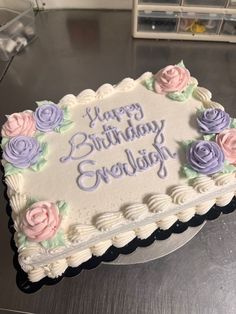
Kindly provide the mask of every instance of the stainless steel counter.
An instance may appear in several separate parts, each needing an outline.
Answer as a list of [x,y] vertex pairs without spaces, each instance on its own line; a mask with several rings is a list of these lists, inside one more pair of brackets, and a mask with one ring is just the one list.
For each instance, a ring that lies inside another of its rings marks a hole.
[[[0,85],[1,107],[1,125],[5,120],[3,115],[22,110],[35,108],[34,101],[46,99],[57,102],[62,96],[68,93],[76,94],[86,88],[95,89],[107,82],[115,84],[125,77],[136,77],[148,70],[154,72],[166,65],[178,63],[182,58],[193,76],[197,77],[200,85],[208,88],[213,94],[213,99],[223,104],[231,115],[236,117],[236,45],[232,44],[171,41],[133,40],[130,33],[131,12],[101,11],[53,11],[39,13],[36,18],[37,23],[38,39],[22,53],[15,57]],[[6,213],[6,201],[3,195],[3,186],[1,183],[0,240],[0,313],[6,313],[2,308],[33,313],[57,313],[140,314],[196,314],[236,314],[236,247],[236,212],[223,216],[212,222],[208,222],[197,236],[181,249],[161,259],[141,265],[118,266],[102,265],[92,271],[84,271],[77,277],[63,279],[60,283],[54,286],[46,286],[33,295],[24,294],[17,287],[15,281],[16,272],[13,266],[13,252],[10,246],[10,233],[8,229],[8,217]]]

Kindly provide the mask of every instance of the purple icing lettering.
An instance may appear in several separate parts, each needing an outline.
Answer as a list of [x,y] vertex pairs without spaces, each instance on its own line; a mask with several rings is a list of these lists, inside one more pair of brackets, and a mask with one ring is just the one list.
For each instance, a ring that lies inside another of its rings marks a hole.
[[112,176],[112,177],[116,178],[120,178],[122,176],[123,172],[122,165],[121,163],[118,163],[112,166],[110,171]]
[[156,124],[156,121],[153,121],[156,125],[156,135],[154,139],[154,143],[163,144],[165,139],[164,140],[164,135],[163,133],[165,124],[165,120],[162,120],[160,121],[161,123],[160,127],[158,124]]
[[78,132],[73,135],[69,141],[70,146],[70,150],[68,155],[60,158],[61,163],[70,160],[79,160],[88,156],[95,151],[108,150],[110,147],[122,144],[123,142],[127,143],[143,137],[149,134],[154,134],[154,139],[153,146],[156,150],[149,152],[145,149],[138,150],[138,156],[134,156],[133,152],[129,149],[125,149],[126,162],[118,162],[109,167],[103,165],[100,169],[95,169],[96,165],[96,161],[90,159],[81,161],[78,165],[78,176],[76,181],[79,188],[85,191],[93,191],[97,189],[102,182],[106,184],[110,183],[111,178],[118,179],[124,176],[133,176],[140,172],[146,171],[157,165],[157,175],[163,179],[167,176],[167,169],[165,163],[169,158],[175,158],[177,153],[172,153],[164,144],[165,140],[164,134],[165,120],[158,121],[154,120],[146,123],[133,124],[132,118],[137,121],[142,120],[144,116],[141,104],[136,103],[116,108],[102,113],[99,107],[87,108],[84,117],[88,117],[90,121],[89,126],[94,129],[97,121],[103,122],[113,120],[120,122],[124,116],[129,119],[127,121],[127,127],[122,131],[118,127],[106,124],[102,125],[103,130],[99,135],[95,134],[88,134],[84,132]]
[[[157,172],[158,176],[163,179],[167,176],[167,170],[165,165],[165,161],[169,158],[175,158],[176,154],[171,153],[168,148],[164,146],[160,146],[157,144],[153,144],[153,147],[157,150],[149,153],[145,150],[138,151],[140,156],[135,158],[132,152],[128,149],[125,150],[127,160],[128,161],[124,163],[118,162],[110,167],[112,168],[105,167],[92,171],[93,170],[86,171],[82,168],[86,164],[96,165],[96,162],[92,160],[86,160],[79,163],[78,168],[79,175],[77,179],[77,183],[79,188],[85,191],[93,191],[98,188],[98,187],[102,181],[107,185],[110,181],[111,177],[115,179],[120,178],[124,176],[134,176],[138,172],[142,172],[147,170],[159,164],[159,168]],[[84,181],[89,178],[94,178],[95,178],[91,186],[85,185]]]
[[83,117],[84,117],[88,116],[90,120],[89,126],[92,128],[95,127],[96,121],[96,120],[103,121],[103,119],[100,114],[100,108],[96,106],[92,109],[94,109],[94,116],[92,116],[91,112],[91,108],[89,107],[86,108],[86,112]]
[[[70,144],[70,151],[68,155],[60,158],[60,162],[64,163],[65,162],[71,160],[78,160],[85,157],[89,155],[93,152],[94,148],[94,147],[91,143],[87,143],[87,139],[88,137],[86,133],[82,132],[76,132],[71,138],[68,143]],[[76,156],[75,157],[75,153],[80,153],[81,147],[83,151],[83,153]]]
[[[94,150],[99,151],[106,150],[112,146],[135,140],[145,136],[151,133],[155,134],[154,142],[160,144],[164,143],[164,137],[163,132],[165,121],[161,119],[160,124],[154,120],[150,122],[143,124],[138,124],[135,127],[130,119],[127,121],[128,127],[123,131],[122,131],[116,127],[111,126],[103,125],[103,132],[101,132],[102,137],[95,134],[88,135],[84,132],[78,132],[73,135],[69,141],[70,146],[70,151],[68,155],[60,158],[60,162],[65,162],[71,160],[78,160],[87,156],[91,154]],[[79,152],[82,150],[83,153]],[[76,154],[80,153],[79,156]]]
[[92,128],[96,127],[95,126],[97,121],[103,122],[106,121],[115,120],[119,122],[122,120],[122,116],[125,116],[129,118],[133,118],[138,121],[142,119],[144,115],[141,105],[139,103],[135,103],[133,104],[116,108],[112,109],[111,111],[107,111],[103,113],[102,114],[100,108],[96,106],[94,107],[93,108],[94,112],[92,114],[92,108],[88,107],[86,109],[86,113],[82,116],[84,117],[88,117],[90,121],[89,126]]
[[96,173],[93,171],[86,171],[83,169],[84,165],[88,164],[93,165],[95,165],[95,161],[91,160],[87,160],[80,162],[78,165],[78,171],[80,175],[78,176],[76,181],[79,188],[85,191],[93,191],[98,187],[99,183],[97,179],[98,178],[94,178],[96,179],[93,185],[89,187],[86,187],[84,183],[84,179],[88,178],[92,178],[95,177]]

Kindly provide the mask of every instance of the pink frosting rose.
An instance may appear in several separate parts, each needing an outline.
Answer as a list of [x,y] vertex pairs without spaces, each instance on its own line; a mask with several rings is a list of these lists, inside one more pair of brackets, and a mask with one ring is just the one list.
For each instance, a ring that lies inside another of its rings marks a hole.
[[8,119],[2,128],[2,136],[10,137],[14,137],[20,135],[27,136],[31,136],[35,133],[36,129],[36,126],[34,118],[32,113],[27,112],[22,112],[20,113],[15,113],[8,116]]
[[216,140],[218,144],[222,149],[225,155],[226,160],[227,160],[232,164],[236,166],[236,129],[227,129],[223,131],[216,136]]
[[155,76],[155,81],[154,86],[157,93],[163,94],[171,92],[178,92],[183,90],[187,85],[190,79],[190,74],[188,70],[186,68],[175,65],[170,65],[160,70]]
[[56,232],[59,226],[61,221],[58,209],[56,205],[52,203],[45,201],[41,201],[35,203],[29,208],[25,212],[22,223],[21,228],[25,235],[31,240],[35,242],[40,242],[52,238]]

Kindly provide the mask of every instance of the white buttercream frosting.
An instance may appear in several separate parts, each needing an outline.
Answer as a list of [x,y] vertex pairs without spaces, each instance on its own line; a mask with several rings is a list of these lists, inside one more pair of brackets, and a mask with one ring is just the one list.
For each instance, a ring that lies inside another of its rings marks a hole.
[[78,105],[78,101],[75,95],[71,94],[68,94],[66,95],[60,100],[58,105],[62,107],[62,108],[65,107],[73,107]]
[[133,79],[129,78],[126,78],[120,82],[116,87],[117,90],[123,92],[121,91],[126,91],[130,90],[135,87],[135,81]]
[[97,99],[102,99],[109,96],[113,93],[114,93],[114,88],[111,84],[105,83],[107,84],[104,84],[100,87],[99,88],[97,91]]
[[77,99],[80,105],[81,104],[86,104],[94,100],[96,96],[96,92],[91,89],[87,89],[83,91],[77,96]]
[[91,246],[91,251],[94,256],[99,256],[103,255],[112,244],[112,240],[108,239],[110,240],[103,241],[98,243],[92,247]]
[[176,215],[170,215],[165,218],[164,218],[159,221],[157,221],[157,225],[160,229],[165,230],[169,229],[178,219]]
[[184,185],[180,185],[178,186],[174,186],[176,187],[172,188],[170,196],[172,197],[174,203],[177,204],[181,205],[186,203],[186,202],[190,201],[195,194],[195,193],[194,189],[190,186]]
[[113,237],[112,238],[112,243],[115,247],[119,248],[124,246],[134,239],[136,236],[135,232],[133,231],[127,231],[129,232],[125,232],[117,235]]
[[215,185],[214,180],[212,180],[212,178],[208,176],[207,176],[202,175],[194,179],[193,184],[194,189],[198,192],[201,193],[205,193],[210,191],[214,189]]
[[44,267],[46,273],[49,278],[56,278],[62,275],[68,266],[66,259],[62,258],[64,259],[60,259],[50,264],[46,267]]
[[80,265],[84,262],[88,260],[92,257],[92,254],[90,249],[86,249],[82,251],[80,251],[78,252],[71,255],[72,256],[67,257],[67,260],[68,266],[75,267],[76,267]]
[[135,231],[136,234],[138,238],[143,239],[145,239],[149,237],[157,228],[157,224],[156,223],[152,223],[150,224],[136,228]]
[[19,174],[13,174],[5,177],[5,183],[7,184],[8,188],[9,191],[10,189],[10,194],[17,193],[22,193],[23,189],[23,177],[21,173],[17,173]]
[[46,274],[43,268],[44,267],[36,267],[28,271],[28,277],[31,282],[35,282],[39,281],[46,276]]
[[25,194],[15,193],[15,194],[11,196],[10,201],[10,205],[13,210],[15,213],[19,213],[21,211],[26,208],[27,202],[27,196]]
[[78,225],[74,225],[70,226],[68,233],[68,239],[73,243],[77,243],[86,239],[88,239],[93,235],[97,233],[97,229],[92,225],[88,225],[76,224]]
[[118,226],[124,222],[124,220],[123,216],[121,212],[117,212],[111,213],[108,212],[100,215],[96,218],[95,225],[100,231],[105,231],[109,230]]
[[204,103],[204,107],[207,109],[220,109],[224,111],[224,107],[220,104],[218,102],[212,101],[205,101]]
[[196,214],[201,215],[203,215],[207,213],[212,207],[212,205],[213,207],[215,203],[215,199],[211,200],[209,200],[201,203],[201,204],[196,205]]
[[199,85],[194,91],[193,93],[194,97],[204,103],[207,101],[209,101],[212,97],[212,96],[211,92],[207,89],[203,87],[199,87]]
[[169,209],[172,204],[172,199],[169,195],[165,194],[157,194],[150,197],[149,196],[148,202],[148,206],[150,211],[155,213],[159,213],[164,212]]
[[124,216],[126,219],[133,220],[138,220],[143,218],[147,215],[148,211],[148,208],[146,204],[134,204],[127,206],[123,211]]
[[227,173],[225,174],[217,174],[213,175],[213,180],[214,178],[215,183],[217,186],[221,186],[231,183],[235,180],[235,173]]
[[231,201],[234,196],[234,193],[232,192],[228,193],[224,193],[226,194],[220,196],[216,198],[216,205],[221,206],[221,207],[225,206]]
[[195,214],[195,211],[196,213],[194,206],[193,208],[189,208],[181,211],[177,214],[178,221],[179,220],[182,222],[186,222],[190,220]]

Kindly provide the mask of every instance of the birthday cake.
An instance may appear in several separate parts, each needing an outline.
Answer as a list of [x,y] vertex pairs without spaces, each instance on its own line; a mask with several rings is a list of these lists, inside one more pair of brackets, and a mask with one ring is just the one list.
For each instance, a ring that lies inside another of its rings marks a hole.
[[165,230],[170,228],[177,220],[187,223],[195,214],[202,215],[211,209],[213,205],[224,206],[230,202],[236,190],[236,121],[226,112],[221,104],[211,100],[212,96],[209,90],[199,86],[181,61],[180,64],[168,66],[154,74],[147,72],[137,79],[126,78],[116,85],[104,84],[96,92],[90,89],[82,91],[78,96],[66,95],[56,104],[51,101],[40,101],[36,103],[35,109],[9,115],[2,129],[2,161],[15,231],[14,239],[18,250],[19,263],[24,271],[28,273],[29,280],[35,282],[47,276],[53,278],[61,276],[68,266],[76,267],[95,256],[102,256],[110,246],[123,247],[136,237],[143,239],[148,237],[158,228]]

